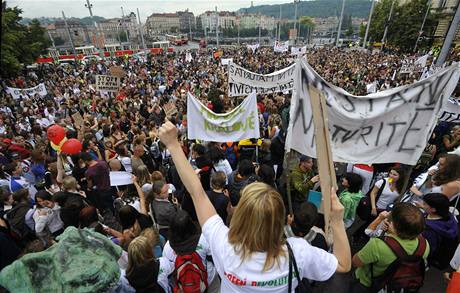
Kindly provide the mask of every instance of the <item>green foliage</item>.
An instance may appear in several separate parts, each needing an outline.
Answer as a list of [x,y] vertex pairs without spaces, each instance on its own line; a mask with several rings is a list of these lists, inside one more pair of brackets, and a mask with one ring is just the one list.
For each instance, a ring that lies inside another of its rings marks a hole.
[[361,23],[359,29],[359,36],[360,38],[364,38],[365,35],[366,25],[367,24]]
[[[317,0],[313,1],[301,1],[298,5],[298,15],[304,15],[314,17],[322,17],[339,16],[341,10],[342,0]],[[371,5],[371,1],[365,0],[347,0],[345,7],[345,14],[349,15],[352,14],[356,17],[367,18]],[[252,7],[239,9],[239,12],[248,13],[259,13],[279,18],[280,5],[261,5]],[[281,4],[282,18],[294,18],[295,5],[292,3]]]
[[[240,28],[239,36],[242,38],[249,37],[255,37],[259,36],[259,28],[254,28],[242,29]],[[233,38],[238,36],[238,28],[235,26],[234,28],[222,29],[223,37]],[[269,32],[265,29],[261,29],[261,37],[263,37],[267,36]],[[209,34],[213,35],[213,32]]]
[[[406,52],[412,50],[416,41],[427,7],[427,2],[424,0],[412,0],[401,5],[395,4],[392,17],[389,23],[386,44]],[[380,42],[383,36],[388,17],[391,7],[392,0],[382,0],[376,4],[369,32],[369,41]],[[431,36],[435,28],[436,23],[435,19],[435,15],[429,12],[424,29],[424,36]],[[423,38],[420,44],[421,48],[430,46],[430,38]]]
[[34,62],[34,60],[42,54],[46,53],[46,49],[51,43],[49,39],[45,35],[45,29],[40,26],[40,22],[37,20],[32,20],[28,26],[20,24],[22,10],[16,7],[11,8],[4,5],[2,5],[2,19],[1,42],[1,57],[0,75],[4,77],[16,74],[21,68],[21,64],[29,64]]

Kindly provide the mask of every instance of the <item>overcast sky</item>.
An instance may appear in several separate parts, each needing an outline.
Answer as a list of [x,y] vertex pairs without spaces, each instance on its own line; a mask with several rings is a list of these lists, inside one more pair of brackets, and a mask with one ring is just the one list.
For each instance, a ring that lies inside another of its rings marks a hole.
[[[139,8],[142,22],[145,22],[146,17],[153,13],[175,12],[176,11],[188,9],[197,15],[207,10],[214,10],[216,5],[219,10],[235,11],[240,8],[245,8],[251,5],[251,0],[187,0],[147,0],[143,1],[137,0],[126,0],[122,1],[104,0],[89,0],[93,5],[93,14],[107,18],[117,17],[121,16],[121,7],[124,8],[125,14],[131,11],[136,13],[136,9]],[[89,16],[89,11],[84,5],[87,0],[74,0],[70,1],[64,0],[7,0],[7,6],[19,6],[23,11],[23,17],[27,17],[31,18],[44,16],[47,17],[61,17],[63,9],[67,17],[82,17]],[[254,5],[287,3],[291,1],[287,0],[253,0]]]

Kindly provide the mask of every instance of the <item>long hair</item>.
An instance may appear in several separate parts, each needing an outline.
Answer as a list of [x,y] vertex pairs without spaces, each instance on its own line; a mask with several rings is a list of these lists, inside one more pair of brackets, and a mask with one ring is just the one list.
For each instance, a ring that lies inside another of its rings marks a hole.
[[392,170],[396,171],[399,175],[399,177],[396,183],[396,188],[399,194],[400,194],[404,191],[403,190],[405,184],[406,178],[408,174],[406,169],[401,167],[394,167],[389,169]]
[[130,275],[136,267],[138,267],[144,264],[149,260],[153,258],[153,254],[152,245],[146,236],[140,236],[132,240],[128,247],[128,264],[126,272],[127,275]]
[[146,165],[140,165],[136,170],[135,168],[134,172],[137,177],[138,182],[141,187],[145,184],[150,182],[150,174]]
[[460,179],[460,156],[458,155],[453,154],[449,154],[444,158],[446,159],[445,164],[433,177],[433,183],[437,186],[438,186]]
[[248,185],[243,189],[241,198],[232,218],[228,235],[229,243],[233,245],[237,254],[240,256],[243,263],[252,253],[259,252],[265,252],[267,255],[263,269],[263,271],[267,271],[276,264],[279,264],[279,257],[286,255],[282,247],[285,242],[283,236],[285,213],[285,209],[281,195],[274,189],[265,183],[257,182]]

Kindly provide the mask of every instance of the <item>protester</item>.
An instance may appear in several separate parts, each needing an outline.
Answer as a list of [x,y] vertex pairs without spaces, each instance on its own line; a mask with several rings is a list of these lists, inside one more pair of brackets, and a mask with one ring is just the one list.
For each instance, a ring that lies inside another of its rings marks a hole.
[[308,192],[313,189],[314,185],[319,181],[319,175],[314,175],[313,168],[313,162],[312,158],[304,155],[300,157],[299,164],[292,172],[291,177],[291,192],[293,207],[295,210],[301,204],[307,200],[308,196]]
[[[406,179],[406,173],[404,169],[400,168],[392,168],[389,173],[389,177],[380,180],[376,182],[374,188],[372,189],[371,196],[372,212],[370,213],[374,216],[377,216],[379,212],[386,210],[389,205],[393,204],[400,196],[403,193],[404,183]],[[377,194],[383,185],[383,189],[379,198],[377,198]]]

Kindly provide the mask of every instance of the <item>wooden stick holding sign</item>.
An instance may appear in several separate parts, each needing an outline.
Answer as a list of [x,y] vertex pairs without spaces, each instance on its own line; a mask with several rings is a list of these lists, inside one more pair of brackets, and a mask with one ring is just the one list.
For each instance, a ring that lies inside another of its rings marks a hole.
[[332,187],[337,188],[335,171],[331,149],[327,115],[327,107],[326,102],[322,95],[316,88],[310,87],[309,90],[314,123],[315,127],[315,134],[317,158],[320,180],[322,199],[321,207],[324,214],[326,238],[330,244],[332,241],[332,236],[330,228],[331,192]]

